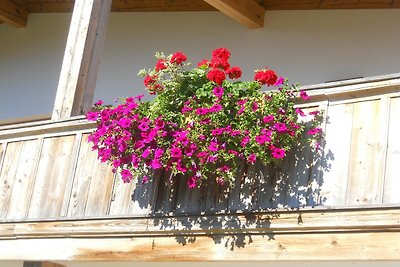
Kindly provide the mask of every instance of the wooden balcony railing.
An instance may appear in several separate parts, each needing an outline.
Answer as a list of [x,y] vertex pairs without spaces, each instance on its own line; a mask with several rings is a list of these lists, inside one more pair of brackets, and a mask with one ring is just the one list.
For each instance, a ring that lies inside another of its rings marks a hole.
[[123,184],[120,178],[115,179],[110,167],[99,162],[86,139],[95,125],[80,117],[55,122],[45,121],[0,127],[0,221],[60,218],[77,218],[99,216],[149,215],[158,214],[192,214],[243,211],[261,211],[273,208],[298,208],[308,206],[343,206],[400,204],[398,165],[400,161],[400,142],[397,136],[400,129],[400,96],[399,77],[393,75],[385,78],[334,83],[325,88],[313,86],[308,88],[312,101],[306,104],[298,104],[309,110],[317,108],[324,110],[326,120],[323,125],[326,134],[324,154],[315,158],[309,150],[297,150],[278,168],[252,166],[247,170],[248,176],[238,175],[235,186],[229,190],[218,187],[213,181],[199,189],[191,190],[187,188],[185,179],[178,179],[170,184],[165,177],[155,177],[152,182],[144,185],[136,180],[129,184]]

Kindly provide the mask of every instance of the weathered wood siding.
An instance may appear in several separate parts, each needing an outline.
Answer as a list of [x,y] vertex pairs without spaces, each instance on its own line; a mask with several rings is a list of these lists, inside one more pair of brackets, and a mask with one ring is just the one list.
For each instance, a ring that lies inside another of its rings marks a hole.
[[220,188],[213,180],[199,189],[189,190],[183,177],[172,181],[161,173],[156,174],[152,182],[142,185],[138,179],[129,184],[123,184],[120,178],[115,179],[110,167],[99,162],[86,138],[95,126],[82,119],[68,120],[60,122],[34,123],[20,127],[4,126],[0,129],[0,220],[19,220],[70,217],[77,218],[99,216],[174,214],[194,214],[202,212],[209,213],[224,211],[258,211],[270,208],[293,208],[322,205],[339,206],[381,204],[400,204],[400,198],[397,190],[400,184],[398,177],[400,157],[400,142],[397,135],[400,128],[400,89],[398,79],[393,86],[391,80],[332,88],[311,90],[313,102],[299,105],[309,111],[318,108],[324,111],[325,121],[322,126],[326,134],[322,155],[314,156],[310,150],[302,148],[294,149],[281,166],[243,166],[232,189]]

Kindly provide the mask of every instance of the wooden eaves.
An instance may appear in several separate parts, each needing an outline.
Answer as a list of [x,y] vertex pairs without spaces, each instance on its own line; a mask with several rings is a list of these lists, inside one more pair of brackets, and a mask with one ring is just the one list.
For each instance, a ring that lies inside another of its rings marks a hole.
[[[149,1],[134,0],[113,0],[111,11],[116,12],[153,12],[176,11],[214,11],[218,10],[246,26],[252,28],[263,27],[263,23],[264,11],[275,10],[313,10],[336,9],[375,9],[400,8],[400,0],[386,1],[388,0],[362,1],[330,0],[300,0],[296,1],[290,0],[246,0],[242,1],[236,0],[156,0]],[[66,12],[72,12],[75,0],[4,0],[0,2],[0,23],[6,22],[18,27],[25,27],[28,13],[43,13]]]

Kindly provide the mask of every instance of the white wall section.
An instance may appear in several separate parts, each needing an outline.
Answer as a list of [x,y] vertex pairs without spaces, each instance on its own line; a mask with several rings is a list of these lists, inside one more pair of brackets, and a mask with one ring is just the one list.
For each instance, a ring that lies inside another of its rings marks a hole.
[[[250,30],[218,12],[179,12],[135,13],[111,13],[104,53],[94,100],[103,99],[109,104],[118,96],[124,97],[144,92],[142,80],[135,75],[141,68],[154,66],[155,61],[153,57],[156,51],[172,52],[181,51],[187,54],[190,61],[194,63],[209,56],[213,48],[226,47],[232,51],[232,64],[240,65],[245,73],[243,79],[252,79],[254,69],[268,66],[274,69],[280,74],[304,85],[357,77],[365,77],[400,72],[400,11],[396,9],[389,10],[325,10],[303,11],[267,11],[264,29]],[[70,14],[30,14],[27,28],[16,29],[6,24],[0,24],[0,119],[51,113],[54,101],[69,24]]]

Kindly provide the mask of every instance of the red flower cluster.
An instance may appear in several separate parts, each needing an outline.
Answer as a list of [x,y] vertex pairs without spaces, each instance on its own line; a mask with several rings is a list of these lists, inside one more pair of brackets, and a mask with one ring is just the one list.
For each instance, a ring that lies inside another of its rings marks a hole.
[[230,68],[229,57],[230,59],[231,54],[229,50],[225,48],[220,48],[212,51],[212,58],[210,62],[206,60],[202,60],[202,61],[198,63],[198,67],[206,66],[211,68],[207,74],[207,79],[220,85],[221,85],[226,78],[226,75],[228,75],[230,79],[239,79],[242,74],[240,67],[236,66]]
[[278,78],[276,74],[273,70],[264,69],[256,72],[254,79],[264,85],[272,86],[276,83]]
[[155,75],[153,76],[147,75],[144,80],[144,83],[145,85],[148,89],[150,94],[153,95],[154,95],[163,91],[163,87],[162,85],[157,83],[157,76]]
[[179,65],[186,61],[187,59],[186,55],[181,52],[178,52],[174,53],[171,59],[171,63],[174,63]]

